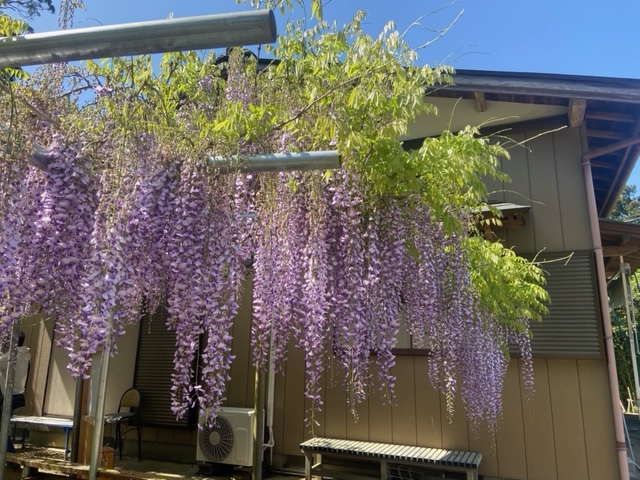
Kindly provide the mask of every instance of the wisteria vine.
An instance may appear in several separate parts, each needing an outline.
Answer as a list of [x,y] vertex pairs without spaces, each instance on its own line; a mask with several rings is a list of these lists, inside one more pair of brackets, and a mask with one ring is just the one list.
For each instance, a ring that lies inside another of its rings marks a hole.
[[[357,97],[373,85],[384,89],[376,98],[392,99],[397,92],[387,78],[400,78],[399,70],[380,81],[357,70],[353,81],[345,82],[340,71],[327,93],[320,95],[312,88],[312,101],[301,101],[295,96],[303,82],[316,80],[314,75],[304,75],[285,92],[278,82],[263,85],[250,56],[233,51],[224,66],[208,64],[200,70],[218,77],[192,75],[161,107],[169,134],[148,121],[153,95],[173,84],[168,80],[143,94],[115,85],[96,84],[96,116],[112,115],[93,134],[99,147],[53,132],[48,124],[36,140],[46,143],[51,161],[44,171],[4,155],[0,216],[0,337],[24,317],[38,312],[55,321],[57,342],[69,353],[72,376],[87,376],[93,356],[145,314],[166,306],[169,327],[176,335],[171,409],[180,416],[195,404],[214,413],[223,403],[233,357],[231,329],[246,276],[253,274],[252,348],[256,367],[282,369],[291,346],[305,352],[305,394],[311,402],[310,424],[323,404],[323,376],[332,368],[341,369],[349,406],[354,415],[376,382],[388,402],[394,399],[394,346],[403,321],[414,347],[430,349],[429,376],[433,385],[445,393],[447,408],[451,413],[458,394],[472,423],[483,421],[494,431],[501,411],[502,383],[508,363],[502,351],[509,341],[520,346],[527,387],[532,385],[528,317],[503,320],[483,302],[467,240],[473,236],[473,208],[443,207],[437,196],[443,190],[437,184],[429,197],[420,182],[435,175],[408,174],[404,183],[399,180],[415,159],[383,135],[394,117],[406,114],[404,102],[393,103],[376,118]],[[332,172],[222,173],[210,165],[205,155],[246,155],[273,151],[288,152],[337,146],[344,150],[343,168]],[[361,146],[348,125],[357,114],[362,127],[382,134]],[[284,115],[266,126],[262,122],[278,115],[272,108],[257,112],[263,97],[285,102]],[[326,99],[346,86],[355,105],[340,109]],[[132,125],[126,114],[134,97],[144,123]],[[222,115],[236,120],[231,129],[206,130]],[[474,147],[494,162],[494,149],[469,135]],[[422,99],[423,83],[404,93]],[[316,126],[327,131],[318,140],[310,133]],[[194,153],[172,141],[184,137]],[[335,61],[312,66],[315,73]],[[374,168],[391,164],[384,174]],[[359,68],[369,67],[365,55]]]

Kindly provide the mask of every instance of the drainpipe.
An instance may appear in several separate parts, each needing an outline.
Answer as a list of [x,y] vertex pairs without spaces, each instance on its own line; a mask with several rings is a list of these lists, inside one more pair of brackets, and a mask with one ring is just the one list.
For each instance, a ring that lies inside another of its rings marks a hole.
[[612,332],[611,320],[609,312],[604,258],[599,226],[599,221],[591,168],[591,159],[624,148],[640,144],[640,137],[634,137],[597,150],[589,151],[583,154],[581,162],[585,184],[585,190],[587,197],[587,203],[597,272],[598,288],[602,314],[605,352],[607,365],[615,434],[620,476],[621,480],[629,480],[629,470],[624,428],[620,406],[620,399],[618,387],[618,380]]

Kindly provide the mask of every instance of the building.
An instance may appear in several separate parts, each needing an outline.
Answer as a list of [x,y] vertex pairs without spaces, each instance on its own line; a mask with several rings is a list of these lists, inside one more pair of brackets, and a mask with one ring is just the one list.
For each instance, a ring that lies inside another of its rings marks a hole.
[[[461,71],[454,76],[454,85],[430,91],[424,100],[436,104],[441,116],[420,119],[413,125],[406,147],[417,146],[422,138],[437,135],[449,124],[453,132],[467,125],[482,125],[482,132],[510,141],[511,160],[503,161],[503,169],[513,180],[509,185],[490,184],[491,200],[500,204],[508,218],[503,227],[488,232],[522,255],[547,260],[569,257],[569,261],[545,263],[552,303],[546,321],[533,327],[535,394],[531,400],[524,395],[516,357],[512,359],[504,386],[504,415],[494,444],[487,432],[471,433],[460,406],[450,420],[442,397],[428,385],[424,352],[403,348],[397,359],[396,406],[385,406],[373,395],[360,409],[359,421],[355,422],[347,410],[344,391],[326,379],[325,406],[314,435],[478,451],[485,454],[479,472],[486,479],[617,479],[627,468],[606,292],[606,268],[598,222],[612,209],[634,165],[640,149],[640,80],[533,74]],[[107,412],[116,408],[121,392],[133,385],[141,389],[144,400],[143,455],[195,459],[197,432],[194,418],[175,422],[167,408],[172,346],[170,335],[158,333],[163,322],[151,322],[135,328],[118,342],[118,355],[112,362],[107,399]],[[277,376],[274,383],[272,464],[282,469],[301,465],[300,443],[311,435],[305,423],[304,364],[293,351],[283,376]],[[44,322],[25,328],[34,356],[29,387],[30,414],[72,415],[75,386],[66,373],[64,352],[52,349],[52,326]],[[228,404],[235,407],[253,407],[255,375],[250,365],[249,338],[250,315],[249,290],[234,330],[234,360],[228,392]],[[607,247],[625,246],[623,231],[618,236],[615,231],[607,237]],[[410,347],[407,339],[401,337],[399,347]]]

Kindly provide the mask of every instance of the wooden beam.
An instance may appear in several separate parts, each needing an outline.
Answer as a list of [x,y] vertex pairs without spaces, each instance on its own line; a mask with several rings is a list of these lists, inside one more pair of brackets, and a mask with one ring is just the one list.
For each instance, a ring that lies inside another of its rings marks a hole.
[[586,111],[587,103],[587,99],[574,98],[569,99],[568,118],[569,128],[575,128],[583,126]]
[[629,245],[625,246],[603,246],[603,257],[616,257],[628,255],[637,251],[638,251],[639,247],[634,245]]
[[628,138],[628,135],[618,131],[597,130],[587,129],[587,136],[590,137],[601,138],[605,139],[618,140],[622,140]]
[[594,111],[590,111],[585,114],[586,119],[600,120],[618,122],[631,123],[635,123],[638,119],[632,115],[613,112]]
[[483,92],[475,91],[473,94],[475,99],[477,112],[483,113],[482,112],[487,112],[487,106],[486,102],[485,95]]

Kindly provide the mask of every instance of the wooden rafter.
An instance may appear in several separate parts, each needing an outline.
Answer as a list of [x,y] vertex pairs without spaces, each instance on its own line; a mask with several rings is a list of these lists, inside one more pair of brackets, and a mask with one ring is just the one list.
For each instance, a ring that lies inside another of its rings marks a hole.
[[618,140],[622,140],[629,137],[624,133],[619,131],[607,130],[595,130],[589,129],[586,134],[590,137],[601,138],[605,139]]
[[485,95],[483,92],[475,91],[473,93],[476,104],[476,110],[481,113],[487,111],[487,107]]
[[596,111],[589,111],[585,115],[586,119],[609,121],[618,122],[629,123],[633,123],[637,122],[637,118],[632,115],[614,112]]
[[569,99],[568,116],[568,122],[570,128],[575,128],[583,126],[586,111],[587,103],[587,99],[574,98]]

